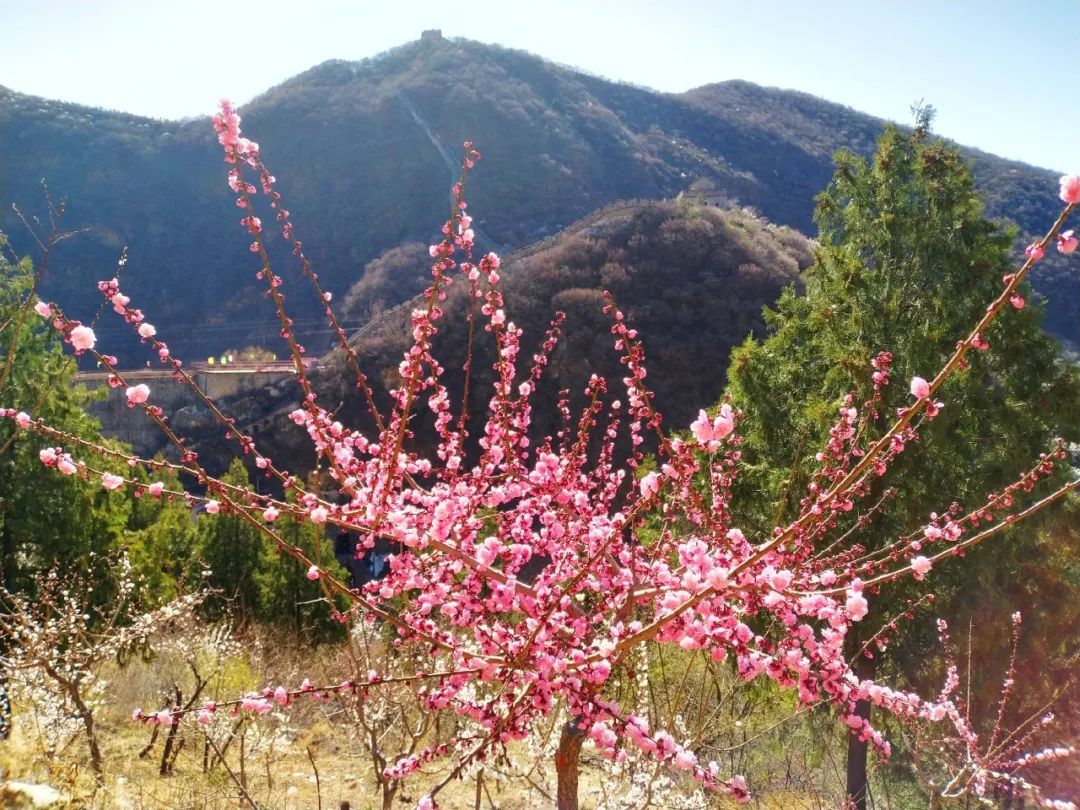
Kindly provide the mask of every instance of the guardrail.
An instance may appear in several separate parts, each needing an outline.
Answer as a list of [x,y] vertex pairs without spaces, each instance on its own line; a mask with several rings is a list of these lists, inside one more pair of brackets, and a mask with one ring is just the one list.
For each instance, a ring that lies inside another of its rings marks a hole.
[[[292,361],[235,362],[223,364],[200,361],[185,364],[183,369],[190,371],[216,373],[258,373],[291,372],[295,371]],[[173,373],[171,368],[158,367],[119,370],[127,378],[146,378],[171,377]],[[82,371],[77,373],[77,380],[81,382],[105,381],[112,375],[107,371]],[[311,370],[318,362],[317,357],[304,360],[306,369]]]

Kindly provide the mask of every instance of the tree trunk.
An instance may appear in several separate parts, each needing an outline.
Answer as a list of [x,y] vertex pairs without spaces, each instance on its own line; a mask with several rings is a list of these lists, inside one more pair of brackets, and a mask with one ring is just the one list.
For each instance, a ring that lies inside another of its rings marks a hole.
[[91,764],[96,779],[100,781],[103,771],[103,760],[96,736],[93,713],[83,700],[78,685],[69,682],[69,693],[76,707],[76,711],[82,722],[91,757]]
[[0,741],[4,741],[9,737],[11,730],[11,717],[12,713],[10,699],[8,695],[8,682],[6,672],[0,667]]
[[[846,775],[846,790],[848,807],[857,810],[866,810],[868,793],[868,742],[860,739],[856,734],[849,733],[848,740]],[[877,660],[860,656],[855,665],[856,673],[860,679],[865,680],[873,677],[877,668]],[[855,714],[865,721],[869,721],[871,714],[871,703],[867,699],[856,702]]]
[[563,726],[559,744],[555,757],[557,777],[557,810],[578,810],[578,778],[580,753],[584,739],[584,731],[577,727],[575,717]]
[[60,685],[67,693],[76,709],[75,713],[82,722],[91,757],[91,765],[97,781],[101,781],[103,770],[103,762],[95,731],[93,712],[84,701],[81,694],[81,675],[77,675],[73,680],[62,675],[53,666],[46,664],[44,668],[46,674]]
[[[159,775],[163,777],[168,776],[171,771],[171,760],[176,758],[170,756],[176,741],[176,737],[180,726],[180,717],[174,717],[172,722],[168,728],[166,739],[163,747],[163,751],[159,769]],[[175,693],[176,701],[174,705],[178,708],[182,706],[182,694],[179,688],[176,688]]]

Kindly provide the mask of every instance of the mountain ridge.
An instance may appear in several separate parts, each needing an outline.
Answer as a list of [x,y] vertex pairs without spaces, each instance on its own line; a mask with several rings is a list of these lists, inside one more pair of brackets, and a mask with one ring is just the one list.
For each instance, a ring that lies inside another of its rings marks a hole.
[[[443,38],[411,42],[361,62],[327,60],[265,91],[241,108],[246,133],[259,142],[324,283],[340,295],[356,281],[365,265],[400,244],[429,240],[445,217],[445,190],[449,176],[442,151],[454,152],[467,136],[486,153],[467,190],[476,225],[498,247],[521,248],[618,199],[671,199],[701,179],[717,189],[719,198],[754,207],[770,220],[812,233],[812,200],[832,175],[831,153],[842,146],[867,154],[884,121],[802,92],[765,88],[740,80],[712,83],[676,95],[618,83],[499,46]],[[0,90],[0,196],[33,210],[39,176],[46,175],[55,191],[68,197],[71,226],[89,228],[89,234],[67,245],[45,278],[45,291],[86,319],[98,306],[94,281],[108,276],[123,244],[131,247],[125,287],[180,352],[195,356],[243,341],[272,345],[277,331],[271,312],[251,304],[260,287],[223,178],[223,165],[209,125],[200,119],[161,120],[34,97]],[[1054,173],[965,148],[988,199],[988,213],[1016,221],[1025,235],[1043,227],[1056,204]],[[1049,261],[1041,269],[1035,285],[1050,297],[1048,327],[1064,339],[1078,340],[1074,309],[1080,298],[1080,278]],[[107,320],[102,331],[126,355],[138,342]],[[299,321],[317,315],[317,304],[300,294],[288,301]],[[0,224],[26,252],[30,244],[6,212]],[[313,330],[303,337],[317,353],[327,345]],[[287,262],[287,252],[278,245],[272,258]]]

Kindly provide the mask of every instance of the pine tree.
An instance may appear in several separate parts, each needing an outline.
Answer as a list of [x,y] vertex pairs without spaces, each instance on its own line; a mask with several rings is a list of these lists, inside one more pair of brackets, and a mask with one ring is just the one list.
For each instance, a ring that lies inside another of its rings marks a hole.
[[[910,134],[886,128],[871,162],[845,151],[837,154],[834,178],[818,199],[814,217],[820,232],[814,263],[805,273],[805,292],[788,289],[766,317],[768,336],[760,342],[751,339],[734,351],[729,369],[729,395],[745,411],[743,493],[735,502],[755,504],[739,517],[763,536],[795,515],[829,430],[846,393],[855,392],[855,403],[865,400],[870,386],[871,360],[882,350],[893,353],[893,385],[877,427],[883,431],[895,408],[909,403],[907,381],[917,375],[931,377],[975,322],[1011,270],[1013,231],[985,219],[969,168],[953,147],[927,137],[925,120]],[[853,532],[849,541],[870,551],[928,521],[932,512],[943,513],[954,500],[970,507],[979,504],[990,489],[1010,483],[1060,436],[1075,439],[1080,428],[1077,372],[1059,361],[1059,346],[1039,328],[1043,312],[1025,289],[1026,305],[998,319],[987,339],[989,350],[969,353],[969,369],[951,378],[937,394],[946,405],[938,417],[923,428],[918,444],[902,453],[867,502],[872,504],[891,486],[898,492],[866,526]],[[960,603],[980,576],[1042,553],[1030,528],[990,547],[975,550],[977,565],[939,565],[932,580],[937,613]],[[908,599],[921,592],[911,582],[871,600],[876,612],[863,626],[879,626],[904,610]],[[848,796],[860,810],[866,803],[866,746],[849,738]],[[903,640],[889,647],[889,660],[901,668],[918,660],[928,636],[921,624],[902,625]],[[867,652],[859,669],[868,676],[876,669],[880,657]]]

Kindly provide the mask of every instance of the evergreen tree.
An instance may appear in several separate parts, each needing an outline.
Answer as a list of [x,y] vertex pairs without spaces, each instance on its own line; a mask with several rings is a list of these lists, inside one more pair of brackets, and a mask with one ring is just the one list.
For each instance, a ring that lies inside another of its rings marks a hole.
[[[92,553],[103,554],[115,548],[130,512],[130,499],[126,494],[106,491],[96,482],[82,480],[78,475],[62,476],[42,465],[37,454],[48,442],[29,431],[17,429],[10,419],[0,420],[0,584],[13,592],[31,588],[35,574],[57,565],[66,570],[77,566]],[[90,394],[74,383],[76,365],[64,352],[56,332],[29,308],[33,291],[33,270],[26,261],[15,264],[0,258],[0,404],[42,418],[58,429],[92,439],[100,437],[100,425],[84,410]]]
[[[176,597],[182,590],[190,592],[201,587],[203,570],[194,556],[197,534],[191,507],[182,497],[164,495],[159,499],[145,493],[134,499],[123,543],[134,573],[142,587],[144,599],[153,605]],[[154,480],[162,482],[167,491],[178,492],[182,490],[182,483],[176,473],[167,468],[156,472]]]
[[[325,596],[319,582],[308,579],[305,570],[292,559],[283,555],[275,555],[260,578],[262,597],[262,618],[268,623],[274,624],[311,641],[342,639],[345,625],[334,620],[332,610],[324,600]],[[295,516],[284,513],[275,524],[275,529],[282,540],[292,546],[299,548],[323,570],[344,581],[348,581],[348,576],[339,566],[333,555],[333,545],[323,526],[298,520]],[[335,606],[339,610],[346,609],[343,603]],[[294,500],[292,491],[287,495],[290,502]]]
[[[1013,232],[985,219],[969,167],[952,146],[927,138],[925,120],[909,135],[891,127],[882,134],[872,162],[847,152],[837,153],[834,178],[817,200],[815,215],[820,235],[814,263],[805,273],[805,293],[789,288],[766,317],[769,335],[735,349],[729,369],[729,394],[745,410],[743,492],[734,502],[754,505],[738,518],[763,536],[795,516],[821,449],[845,395],[854,391],[856,404],[868,397],[872,359],[882,350],[893,353],[893,382],[875,429],[884,432],[897,407],[911,404],[906,382],[916,375],[931,378],[1000,290],[1003,276],[1011,271]],[[890,485],[899,493],[863,527],[854,529],[849,541],[870,550],[929,521],[931,512],[943,513],[953,501],[976,507],[991,489],[1010,483],[1060,436],[1075,438],[1080,427],[1077,373],[1059,362],[1059,346],[1040,329],[1042,313],[1025,289],[1026,306],[999,317],[987,338],[990,349],[968,353],[969,369],[950,378],[937,395],[946,404],[939,417],[922,428],[920,440],[899,456],[867,502],[874,503]],[[1018,571],[1020,561],[1047,554],[1028,527],[973,553],[977,565],[941,565],[933,572],[936,613],[969,599],[973,584],[997,571]],[[910,581],[871,601],[875,613],[862,626],[880,626],[903,610],[907,599],[920,592]],[[866,746],[851,736],[847,791],[857,807],[866,808]],[[904,640],[889,649],[890,660],[900,667],[917,662],[929,635],[921,625],[903,625]],[[868,675],[877,667],[878,658],[867,652],[859,668]]]
[[[262,612],[264,596],[260,581],[273,562],[272,554],[260,531],[238,515],[222,512],[218,514],[198,514],[195,544],[195,557],[208,568],[207,585],[220,592],[219,596],[204,603],[204,610],[211,619],[221,618],[229,605],[237,617],[246,620],[257,619]],[[221,479],[227,485],[250,487],[248,471],[238,457],[232,461],[227,472]]]
[[[306,572],[292,559],[279,553],[259,529],[238,515],[224,511],[217,514],[200,513],[197,518],[192,554],[184,571],[189,578],[201,572],[197,566],[204,566],[210,571],[203,581],[220,594],[204,603],[204,613],[211,619],[221,618],[227,610],[242,621],[257,621],[286,628],[315,641],[341,637],[342,625],[333,621],[318,581],[308,580]],[[332,553],[332,546],[321,526],[300,521],[284,514],[275,524],[275,530],[285,543],[302,550],[323,569],[342,576]],[[147,532],[143,542],[161,543],[152,539],[160,536],[181,559],[185,559],[183,544],[160,518]],[[233,460],[222,481],[235,486],[250,487],[249,472],[239,458]]]

